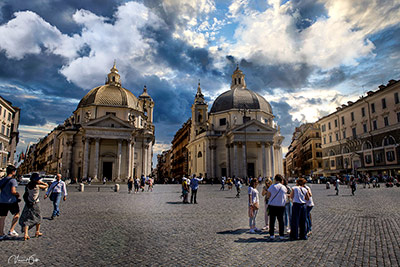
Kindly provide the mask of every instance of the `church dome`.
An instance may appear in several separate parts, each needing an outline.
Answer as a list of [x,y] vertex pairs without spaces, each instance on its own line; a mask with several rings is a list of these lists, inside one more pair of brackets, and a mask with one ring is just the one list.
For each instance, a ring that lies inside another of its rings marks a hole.
[[114,65],[111,69],[109,74],[105,85],[96,87],[90,91],[83,97],[78,105],[78,108],[94,105],[124,107],[135,109],[139,108],[138,107],[138,99],[134,96],[132,92],[122,87],[120,81],[120,76],[114,62]]
[[260,110],[272,114],[272,110],[271,106],[265,99],[265,98],[254,92],[248,89],[235,88],[223,93],[217,97],[213,104],[210,112],[213,113],[224,111],[227,111],[233,109],[242,109],[244,108],[254,110]]
[[264,112],[272,114],[272,110],[271,106],[265,99],[265,98],[253,91],[247,89],[245,80],[243,72],[237,67],[232,76],[231,90],[223,93],[215,99],[210,112],[213,113],[231,110],[232,109],[241,109],[245,108],[247,109],[264,111]]

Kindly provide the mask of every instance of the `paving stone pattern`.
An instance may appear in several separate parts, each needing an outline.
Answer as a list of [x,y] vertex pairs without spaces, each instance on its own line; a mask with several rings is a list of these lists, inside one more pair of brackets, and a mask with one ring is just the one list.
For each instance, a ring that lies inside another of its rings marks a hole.
[[[94,186],[82,193],[77,191],[75,187],[69,187],[69,196],[67,201],[61,203],[61,216],[52,221],[46,219],[51,214],[52,206],[51,201],[41,199],[40,204],[44,218],[42,224],[43,237],[31,239],[27,241],[9,240],[0,242],[0,266],[6,266],[8,258],[12,255],[27,257],[33,254],[40,260],[34,265],[51,266],[108,266],[112,265],[181,266],[201,266],[205,265],[228,266],[400,266],[400,188],[363,189],[360,185],[354,197],[350,195],[350,190],[342,185],[340,195],[336,197],[333,189],[328,190],[322,185],[311,185],[316,205],[312,211],[313,221],[313,234],[308,241],[268,241],[266,233],[256,234],[248,234],[247,199],[247,187],[242,188],[243,196],[239,199],[235,198],[236,191],[219,191],[219,185],[201,185],[198,194],[198,205],[180,204],[180,185],[156,185],[152,193],[127,194],[126,186],[122,185],[120,193],[115,193],[111,189],[98,191]],[[257,225],[260,229],[263,225],[263,208],[262,206],[257,219]],[[6,231],[10,226],[11,216],[6,219]],[[29,234],[34,237],[34,228]]]

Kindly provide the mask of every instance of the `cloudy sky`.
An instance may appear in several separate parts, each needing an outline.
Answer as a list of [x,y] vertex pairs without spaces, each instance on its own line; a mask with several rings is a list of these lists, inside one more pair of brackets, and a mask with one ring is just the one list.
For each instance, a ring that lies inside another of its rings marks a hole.
[[145,84],[155,102],[156,154],[169,146],[175,132],[188,119],[199,79],[210,106],[215,97],[229,89],[230,77],[237,62],[245,74],[248,87],[264,96],[271,104],[285,140],[285,148],[289,145],[293,128],[305,122],[311,122],[333,111],[342,103],[353,100],[391,79],[400,79],[400,0],[240,0],[224,1],[202,0],[150,0],[146,1],[100,0],[2,0],[0,6],[0,95],[22,109],[20,131],[22,136],[17,151],[23,151],[29,142],[36,141],[72,114],[81,98],[93,87],[103,84],[115,58],[124,86],[138,96]]

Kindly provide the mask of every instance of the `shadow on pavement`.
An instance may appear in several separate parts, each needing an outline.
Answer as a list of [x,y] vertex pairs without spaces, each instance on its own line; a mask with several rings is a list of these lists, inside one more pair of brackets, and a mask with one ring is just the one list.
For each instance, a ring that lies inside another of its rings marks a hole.
[[236,243],[258,243],[262,242],[269,243],[275,243],[290,242],[290,240],[288,239],[282,239],[284,240],[277,239],[271,240],[268,238],[257,238],[253,237],[253,238],[244,239],[242,238],[238,238],[240,239],[233,241]]
[[24,241],[24,238],[22,237],[11,237],[9,236],[4,239],[0,240],[0,242],[3,241]]
[[224,235],[228,234],[237,235],[243,234],[249,231],[249,229],[238,229],[234,230],[230,230],[219,232],[217,232],[217,234],[221,234]]
[[168,204],[190,204],[188,203],[184,203],[181,201],[177,201],[175,202],[165,202]]

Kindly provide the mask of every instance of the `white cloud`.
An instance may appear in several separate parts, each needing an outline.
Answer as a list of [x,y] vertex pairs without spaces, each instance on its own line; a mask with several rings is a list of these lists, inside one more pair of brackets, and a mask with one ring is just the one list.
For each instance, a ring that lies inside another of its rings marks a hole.
[[[329,17],[322,17],[305,30],[299,30],[296,26],[297,17],[299,16],[298,11],[293,9],[291,1],[280,6],[280,1],[269,1],[270,7],[261,13],[248,7],[246,1],[235,1],[230,8],[232,13],[236,15],[236,21],[240,24],[235,33],[236,42],[230,49],[231,54],[236,57],[250,60],[261,65],[270,64],[295,64],[306,63],[324,69],[330,69],[342,65],[357,65],[357,59],[367,56],[373,55],[374,45],[368,40],[365,32],[358,29],[354,28],[355,23],[349,22],[344,16],[340,16],[333,11],[328,14],[336,14]],[[236,13],[242,9],[241,13]]]
[[171,148],[171,144],[168,144],[156,142],[153,147],[153,153],[154,155],[161,154],[162,152]]

